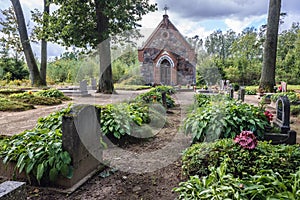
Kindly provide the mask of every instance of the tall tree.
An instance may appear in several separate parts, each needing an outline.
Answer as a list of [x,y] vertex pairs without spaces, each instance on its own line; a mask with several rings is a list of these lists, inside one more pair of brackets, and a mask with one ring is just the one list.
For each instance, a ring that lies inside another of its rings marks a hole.
[[53,3],[59,5],[59,8],[53,12],[50,18],[50,25],[48,31],[48,37],[55,41],[67,46],[75,45],[77,47],[91,47],[98,50],[100,54],[100,75],[99,79],[98,92],[107,93],[112,93],[114,89],[113,87],[110,52],[110,36],[129,30],[138,26],[137,21],[141,20],[142,15],[144,15],[156,9],[156,5],[152,4],[149,4],[149,0],[93,0],[95,1],[85,0],[80,1],[76,0],[53,0]]
[[278,34],[280,16],[281,4],[281,0],[270,0],[269,3],[268,19],[267,26],[266,40],[264,45],[263,64],[259,88],[262,90],[271,92],[274,90],[275,82],[276,57]]
[[[41,78],[46,82],[46,78],[47,64],[47,40],[44,38],[42,38],[41,43],[41,57],[40,74]],[[48,0],[44,0],[43,18],[43,27],[44,29],[47,25],[47,21],[48,22],[47,18],[50,12],[50,2],[49,4]]]
[[23,49],[26,61],[29,69],[31,82],[33,86],[45,86],[46,84],[45,80],[42,79],[40,75],[39,71],[31,46],[27,31],[27,26],[26,28],[25,20],[22,8],[19,0],[11,0],[13,6],[17,21],[19,34]]

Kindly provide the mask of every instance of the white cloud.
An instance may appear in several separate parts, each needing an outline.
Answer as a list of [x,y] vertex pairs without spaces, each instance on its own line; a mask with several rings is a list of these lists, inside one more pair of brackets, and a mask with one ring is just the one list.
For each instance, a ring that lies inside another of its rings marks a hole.
[[[263,15],[261,16],[247,17],[241,20],[233,18],[228,18],[224,20],[225,24],[227,25],[229,29],[231,29],[236,32],[238,33],[242,31],[246,28],[252,26],[257,23],[258,23],[267,17],[266,15]],[[263,24],[257,24],[259,26]],[[258,28],[260,27],[255,27]]]

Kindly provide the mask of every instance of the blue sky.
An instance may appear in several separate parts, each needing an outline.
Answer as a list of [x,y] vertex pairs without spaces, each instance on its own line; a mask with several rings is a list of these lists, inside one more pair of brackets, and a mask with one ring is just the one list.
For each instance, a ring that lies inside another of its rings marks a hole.
[[[152,29],[155,28],[162,19],[164,12],[163,8],[167,5],[169,7],[168,14],[170,19],[183,35],[191,37],[197,35],[201,38],[204,38],[217,29],[224,31],[231,29],[237,32],[241,32],[244,28],[253,26],[259,28],[262,24],[266,24],[268,7],[269,0],[190,0],[186,1],[178,0],[149,0],[153,3],[158,3],[158,11],[146,15],[141,22],[143,27]],[[291,26],[292,22],[300,22],[300,4],[299,0],[282,0],[281,12],[287,12],[288,16],[284,19],[285,23],[281,26],[281,30],[287,29]],[[20,0],[25,14],[26,21],[30,20],[29,17],[29,11],[35,8],[42,9],[43,4],[43,0]],[[64,48],[51,44],[49,47],[49,57],[58,56],[64,51]],[[11,2],[7,0],[0,0],[0,9],[4,9],[10,6]],[[34,46],[37,56],[39,55],[39,46]]]

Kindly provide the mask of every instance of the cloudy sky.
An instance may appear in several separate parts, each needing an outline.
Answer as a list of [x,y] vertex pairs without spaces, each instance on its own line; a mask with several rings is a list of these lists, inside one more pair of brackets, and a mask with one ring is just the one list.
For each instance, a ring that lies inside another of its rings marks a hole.
[[[262,25],[266,24],[269,0],[190,0],[181,1],[169,0],[152,0],[152,2],[158,3],[159,10],[144,17],[142,25],[143,24],[148,27],[155,26],[161,20],[164,13],[163,9],[166,4],[169,8],[168,13],[170,19],[184,35],[191,36],[198,35],[203,38],[218,29],[225,31],[229,29],[239,32],[245,28],[251,26],[258,28]],[[290,27],[293,22],[300,22],[300,4],[299,0],[282,0],[282,5],[281,12],[286,12],[288,16],[284,18],[285,23],[281,27],[281,29],[286,29]]]
[[[215,30],[220,29],[224,31],[231,29],[237,32],[241,31],[245,28],[251,26],[258,28],[263,24],[266,24],[268,7],[269,0],[191,0],[149,0],[153,3],[158,3],[158,11],[149,14],[144,17],[141,23],[144,28],[155,28],[162,19],[165,5],[169,8],[168,13],[170,19],[183,35],[191,37],[197,35],[201,38],[204,38]],[[281,26],[281,30],[289,28],[293,22],[300,22],[300,4],[299,0],[282,0],[282,6],[281,11],[288,13],[284,20],[286,22]],[[41,0],[20,0],[25,13],[26,13],[26,20],[29,20],[29,10],[36,8],[41,9],[43,1]],[[49,56],[59,55],[63,49],[52,44],[49,49]],[[0,9],[6,8],[11,5],[9,0],[0,0]]]

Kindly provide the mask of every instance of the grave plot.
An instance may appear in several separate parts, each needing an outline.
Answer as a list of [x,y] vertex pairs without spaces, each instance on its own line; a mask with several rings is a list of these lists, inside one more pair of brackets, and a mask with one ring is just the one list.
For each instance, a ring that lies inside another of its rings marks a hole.
[[274,121],[273,120],[273,125],[274,127],[278,127],[280,131],[279,133],[266,133],[265,135],[265,139],[267,140],[271,140],[273,145],[274,144],[283,144],[281,143],[290,144],[296,144],[296,132],[292,130],[290,130],[290,102],[287,96],[280,96],[277,101],[276,104],[276,117]]

